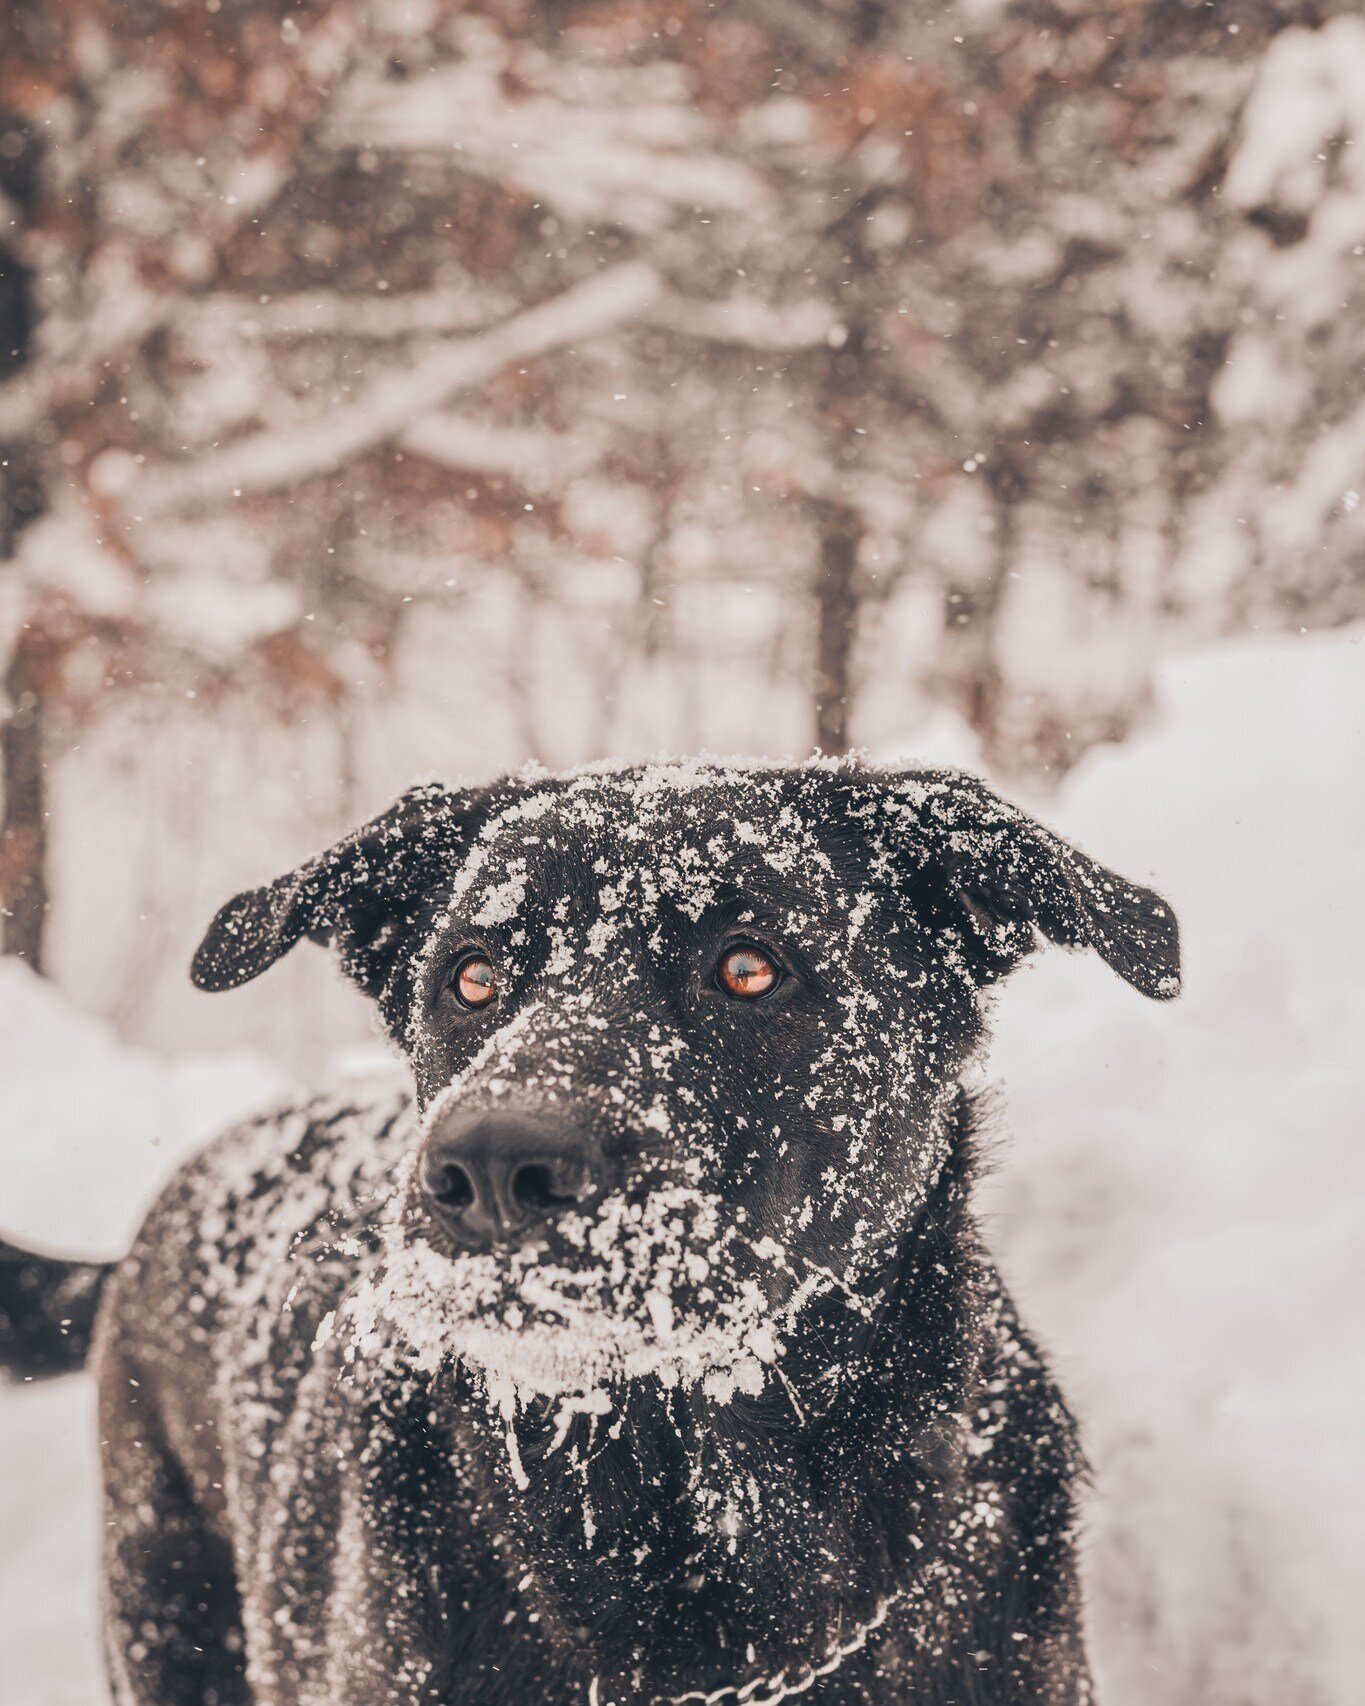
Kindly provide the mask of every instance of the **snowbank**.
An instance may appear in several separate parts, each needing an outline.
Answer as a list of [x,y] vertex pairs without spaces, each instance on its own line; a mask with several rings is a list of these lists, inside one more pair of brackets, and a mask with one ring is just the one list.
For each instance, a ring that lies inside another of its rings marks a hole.
[[1054,954],[1018,976],[1001,1001],[994,1060],[1011,1141],[991,1192],[995,1242],[1026,1312],[1050,1345],[1083,1421],[1095,1470],[1088,1561],[1091,1633],[1101,1698],[1115,1706],[1306,1706],[1357,1698],[1365,1657],[1361,1412],[1365,1397],[1365,1145],[1362,1141],[1365,890],[1358,877],[1365,817],[1365,633],[1243,641],[1173,663],[1161,678],[1162,725],[1141,741],[1090,754],[1051,813],[1062,829],[1128,875],[1152,878],[1175,903],[1185,933],[1186,995],[1166,1010],[1137,1001],[1096,963]]
[[[1187,995],[1168,1009],[1144,1003],[1092,960],[1053,953],[1019,974],[1001,999],[994,1070],[1001,1080],[1001,1167],[988,1192],[995,1244],[1084,1421],[1096,1472],[1087,1559],[1092,1647],[1106,1706],[1313,1706],[1352,1699],[1365,1657],[1358,1606],[1365,1569],[1358,1443],[1365,1374],[1358,1321],[1365,1253],[1365,1145],[1359,1139],[1365,995],[1357,967],[1365,908],[1357,867],[1365,831],[1365,631],[1227,644],[1167,665],[1160,684],[1161,722],[1143,740],[1090,754],[1045,815],[1128,876],[1153,878],[1178,907],[1186,933]],[[119,1047],[108,1031],[14,968],[0,968],[0,1122],[7,1168],[0,1220],[11,1234],[88,1250],[118,1249],[158,1178],[226,1112],[276,1092],[279,1073],[244,1055],[167,1058]],[[101,1698],[95,1640],[93,1419],[85,1382],[0,1393],[0,1697],[53,1706],[87,1706]]]
[[[14,962],[0,962],[0,1229],[23,1243],[106,1257],[125,1249],[158,1182],[190,1151],[222,1124],[281,1092],[287,1083],[280,1069],[245,1053],[168,1057],[120,1045],[107,1025],[76,1011],[47,984]],[[89,1706],[106,1698],[99,1655],[95,1555],[99,1525],[93,1387],[83,1379],[0,1392],[0,1700],[39,1706]]]
[[157,1184],[188,1153],[237,1115],[283,1091],[288,1080],[280,1069],[245,1051],[169,1056],[120,1044],[109,1025],[74,1009],[52,986],[15,961],[0,961],[0,1116],[5,1172],[0,1225],[12,1236],[83,1255],[112,1256],[125,1250]]

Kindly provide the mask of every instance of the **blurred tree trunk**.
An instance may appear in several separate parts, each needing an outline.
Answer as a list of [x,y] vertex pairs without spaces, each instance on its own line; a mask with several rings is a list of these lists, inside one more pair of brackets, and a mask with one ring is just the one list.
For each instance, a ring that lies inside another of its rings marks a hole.
[[10,711],[0,729],[0,766],[3,770],[4,803],[0,823],[0,953],[17,956],[39,971],[43,970],[43,942],[48,901],[46,780],[44,756],[44,708],[36,649],[24,634],[17,643],[3,680]]
[[[0,785],[3,789],[3,809],[0,813],[0,954],[18,956],[40,971],[47,906],[47,823],[42,680],[52,658],[39,630],[24,623],[5,665],[0,713]],[[29,359],[34,322],[31,272],[8,247],[0,247],[0,380],[6,379]],[[41,508],[40,483],[27,446],[0,443],[0,566],[13,557],[22,530]],[[27,170],[33,150],[25,148],[17,159],[12,149],[6,156],[9,169],[0,189],[22,206],[31,184]],[[26,129],[0,110],[7,141],[24,135]]]
[[859,514],[849,506],[821,498],[814,505],[820,536],[815,589],[817,618],[814,696],[816,746],[826,755],[842,755],[849,750],[849,704],[852,686],[851,672],[858,611],[857,562],[862,523]]
[[1001,620],[1016,544],[1015,491],[1008,472],[1001,475],[994,496],[993,561],[990,573],[966,578],[950,577],[945,591],[942,659],[938,686],[978,737],[985,760],[1008,771],[1016,755],[1011,751],[1005,721],[1008,711],[1001,655]]

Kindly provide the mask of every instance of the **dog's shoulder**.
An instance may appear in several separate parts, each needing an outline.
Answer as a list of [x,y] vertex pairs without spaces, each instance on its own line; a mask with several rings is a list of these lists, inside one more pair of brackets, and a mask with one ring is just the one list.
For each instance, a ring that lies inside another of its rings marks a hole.
[[992,1267],[982,1337],[980,1373],[981,1400],[972,1420],[969,1449],[977,1472],[1004,1493],[1021,1537],[1041,1536],[1045,1549],[1058,1534],[1073,1534],[1077,1518],[1077,1492],[1088,1471],[1078,1427],[1042,1348],[1023,1324],[1008,1287]]
[[179,1168],[156,1199],[110,1287],[106,1310],[137,1340],[176,1348],[187,1340],[230,1332],[233,1321],[279,1312],[301,1281],[330,1277],[335,1290],[343,1290],[362,1250],[373,1240],[395,1186],[395,1166],[412,1143],[411,1104],[407,1091],[387,1080],[338,1089],[266,1111],[225,1131]]

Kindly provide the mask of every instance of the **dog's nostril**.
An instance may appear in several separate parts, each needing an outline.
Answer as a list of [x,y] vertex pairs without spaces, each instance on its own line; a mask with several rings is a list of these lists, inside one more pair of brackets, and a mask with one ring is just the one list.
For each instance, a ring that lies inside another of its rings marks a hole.
[[444,1163],[429,1170],[424,1181],[429,1194],[448,1208],[461,1209],[470,1205],[474,1199],[474,1189],[469,1176],[463,1168],[453,1163]]
[[528,1163],[517,1168],[512,1177],[512,1196],[517,1206],[530,1210],[542,1211],[576,1203],[583,1195],[583,1181],[574,1169],[554,1169],[541,1163]]
[[517,1115],[484,1113],[450,1122],[428,1137],[418,1163],[418,1181],[433,1227],[463,1246],[484,1248],[523,1241],[538,1224],[554,1220],[571,1208],[596,1201],[604,1185],[601,1159],[592,1140],[580,1132]]

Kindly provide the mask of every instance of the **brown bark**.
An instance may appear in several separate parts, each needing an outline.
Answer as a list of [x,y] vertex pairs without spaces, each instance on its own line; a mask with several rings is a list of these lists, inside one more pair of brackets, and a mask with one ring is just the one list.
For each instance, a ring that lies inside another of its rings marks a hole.
[[817,622],[814,695],[816,746],[827,755],[842,755],[849,750],[850,702],[852,687],[852,665],[858,609],[857,562],[862,525],[858,513],[848,506],[820,499],[815,505],[820,540],[815,591]]
[[38,971],[43,970],[43,947],[48,903],[46,777],[44,753],[44,708],[38,672],[30,668],[29,648],[19,641],[4,679],[9,711],[0,728],[0,771],[3,777],[3,810],[0,814],[0,953],[17,956]]

